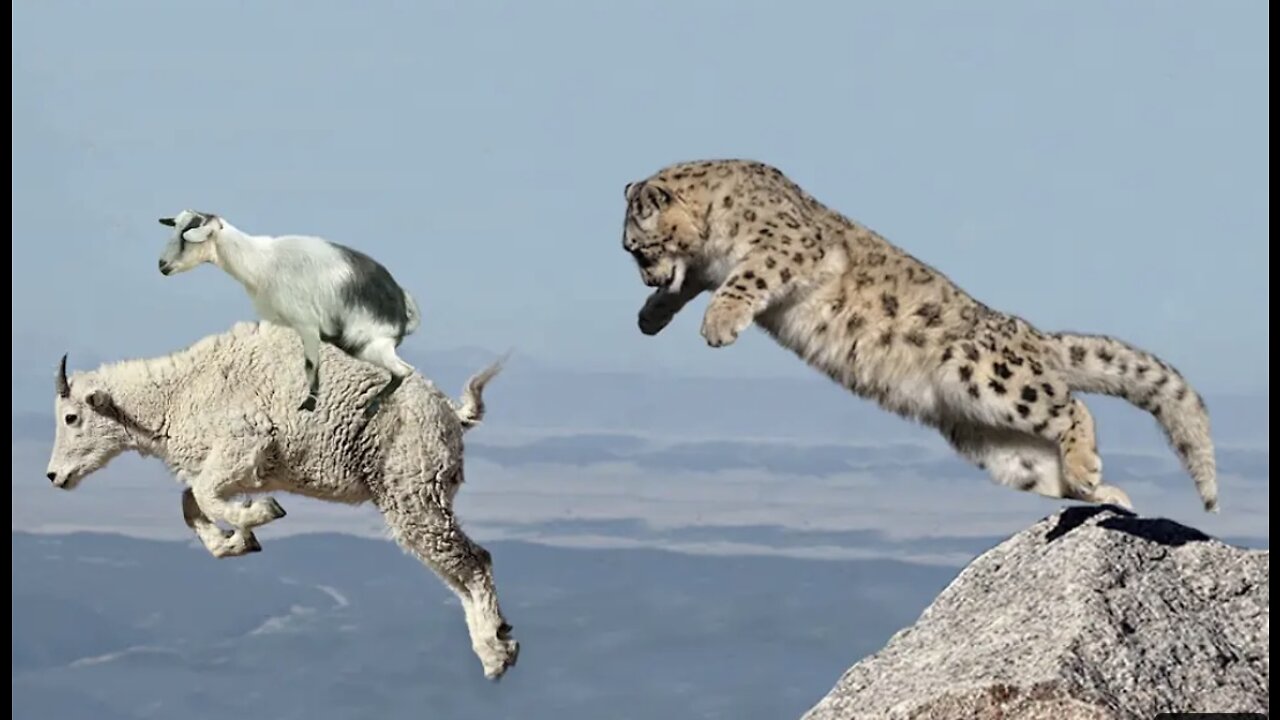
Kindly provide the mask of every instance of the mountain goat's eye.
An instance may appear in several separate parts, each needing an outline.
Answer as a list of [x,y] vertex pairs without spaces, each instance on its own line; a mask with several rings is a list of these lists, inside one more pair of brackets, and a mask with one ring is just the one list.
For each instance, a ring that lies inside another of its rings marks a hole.
[[64,418],[65,423],[68,425],[73,425],[77,421],[78,417],[76,414],[72,413],[73,414],[67,414]]

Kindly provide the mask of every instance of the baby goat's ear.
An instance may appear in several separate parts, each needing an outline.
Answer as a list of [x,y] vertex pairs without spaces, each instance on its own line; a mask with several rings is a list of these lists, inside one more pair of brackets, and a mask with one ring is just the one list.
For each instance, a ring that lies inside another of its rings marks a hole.
[[197,227],[193,227],[186,230],[182,233],[183,240],[193,243],[200,243],[210,240],[218,228],[218,223],[212,218],[208,218],[204,224]]

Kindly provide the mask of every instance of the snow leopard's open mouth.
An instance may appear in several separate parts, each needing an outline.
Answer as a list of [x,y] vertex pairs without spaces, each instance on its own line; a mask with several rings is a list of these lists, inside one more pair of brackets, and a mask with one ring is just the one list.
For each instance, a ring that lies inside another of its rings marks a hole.
[[668,292],[675,294],[681,291],[685,278],[687,269],[685,262],[681,259],[674,262],[671,280],[667,286]]
[[642,270],[642,279],[645,285],[649,287],[663,289],[671,293],[679,293],[683,287],[687,271],[686,263],[682,260],[669,261],[669,268],[663,268],[664,272],[658,269],[646,268]]

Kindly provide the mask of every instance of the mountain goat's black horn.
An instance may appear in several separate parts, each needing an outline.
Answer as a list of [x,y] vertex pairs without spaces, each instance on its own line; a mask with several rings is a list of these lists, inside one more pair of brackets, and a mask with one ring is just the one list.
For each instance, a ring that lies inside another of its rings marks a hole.
[[66,373],[67,354],[63,354],[58,367],[58,371],[55,380],[55,387],[59,396],[66,399],[70,394],[70,388]]
[[158,222],[162,225],[169,227],[175,227],[176,223],[176,219],[172,217],[162,217],[164,218],[159,218]]

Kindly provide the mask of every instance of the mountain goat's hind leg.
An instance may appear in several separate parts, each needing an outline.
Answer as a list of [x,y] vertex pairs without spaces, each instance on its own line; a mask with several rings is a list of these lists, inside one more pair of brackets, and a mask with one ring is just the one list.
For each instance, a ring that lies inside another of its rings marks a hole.
[[193,531],[207,550],[216,558],[234,557],[261,551],[261,546],[251,531],[241,530],[229,532],[220,528],[200,510],[193,492],[190,488],[185,488],[182,495],[182,506],[184,521]]
[[444,485],[454,479],[437,477],[424,483],[418,478],[390,479],[374,490],[375,500],[397,542],[433,570],[458,596],[463,607],[474,652],[480,660],[487,678],[498,679],[517,662],[519,643],[510,637],[512,629],[501,613],[493,578],[491,554],[475,543],[464,533],[451,509],[441,504],[440,499],[447,496]]

